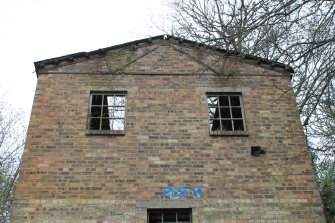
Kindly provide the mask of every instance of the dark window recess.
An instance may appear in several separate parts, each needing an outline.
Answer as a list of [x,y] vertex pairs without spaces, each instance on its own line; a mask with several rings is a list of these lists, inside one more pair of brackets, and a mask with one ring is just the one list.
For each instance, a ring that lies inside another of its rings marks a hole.
[[175,222],[182,223],[191,223],[192,221],[192,209],[148,209],[148,223],[177,223]]
[[123,92],[114,92],[116,93],[110,92],[112,93],[92,93],[90,97],[90,102],[88,122],[88,128],[91,130],[124,130],[125,128],[126,98],[126,94]]
[[246,131],[245,121],[242,102],[241,95],[229,94],[208,94],[207,98],[209,118],[209,131]]

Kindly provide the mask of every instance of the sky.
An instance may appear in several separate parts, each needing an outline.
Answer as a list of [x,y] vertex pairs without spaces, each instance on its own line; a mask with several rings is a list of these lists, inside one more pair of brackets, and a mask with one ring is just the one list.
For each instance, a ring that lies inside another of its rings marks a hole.
[[84,51],[90,51],[157,35],[164,34],[159,28],[166,23],[167,13],[170,9],[166,0],[121,0],[117,1],[111,0],[59,0],[55,1],[41,0],[0,0],[0,93],[6,95],[3,99],[16,108],[24,110],[29,118],[32,105],[37,79],[33,62]]

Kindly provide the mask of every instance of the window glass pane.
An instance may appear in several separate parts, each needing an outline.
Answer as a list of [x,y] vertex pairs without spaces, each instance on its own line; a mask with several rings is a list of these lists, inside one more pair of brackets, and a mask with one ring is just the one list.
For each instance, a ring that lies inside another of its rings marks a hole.
[[218,108],[210,107],[209,109],[208,107],[209,117],[210,119],[215,118],[219,118],[219,115]]
[[232,117],[235,118],[242,118],[242,114],[241,109],[240,107],[236,108],[232,108]]
[[103,112],[102,117],[112,118],[113,116],[113,107],[103,107]]
[[209,130],[212,131],[213,131],[213,120],[209,120]]
[[114,105],[114,96],[110,95],[105,95],[104,101],[104,105],[110,105],[108,106]]
[[125,101],[125,96],[115,96],[115,101],[114,106],[125,106],[126,100]]
[[124,108],[114,108],[114,110],[113,117],[116,118],[125,118],[125,112]]
[[162,213],[158,212],[157,213],[153,212],[151,214],[150,212],[148,217],[149,219],[149,223],[162,223]]
[[165,223],[169,223],[176,222],[176,212],[165,212],[163,215],[163,222]]
[[105,107],[104,106],[103,111],[102,117],[115,118],[125,118],[125,108],[123,107]]
[[231,118],[230,112],[230,108],[229,107],[227,108],[221,108],[220,110],[221,114],[221,118]]
[[231,106],[240,106],[240,103],[239,96],[230,96],[231,104]]
[[101,130],[112,130],[112,123],[109,121],[112,119],[104,118],[102,120],[101,126]]
[[102,105],[102,95],[92,95],[92,105]]
[[189,222],[191,221],[191,217],[189,212],[178,212],[177,214],[177,218],[178,222]]
[[233,120],[234,124],[234,131],[244,131],[243,120]]
[[231,120],[222,120],[222,130],[225,131],[232,131],[232,124]]
[[99,130],[100,128],[100,119],[95,118],[91,118],[93,119],[90,119],[89,125],[89,129],[94,130]]
[[210,130],[213,131],[220,130],[220,120],[218,119],[214,119],[216,120],[210,120]]
[[217,96],[208,96],[207,101],[208,105],[211,106],[218,106],[218,103]]
[[124,130],[124,119],[110,119],[110,129],[113,130]]
[[90,117],[100,117],[101,115],[101,107],[98,107],[92,106],[91,109]]
[[229,106],[228,96],[219,96],[219,98],[220,102],[219,100],[220,106]]

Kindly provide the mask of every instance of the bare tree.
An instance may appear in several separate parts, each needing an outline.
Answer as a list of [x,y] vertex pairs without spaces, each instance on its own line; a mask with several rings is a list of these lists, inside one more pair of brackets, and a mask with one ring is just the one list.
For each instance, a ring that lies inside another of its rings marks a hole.
[[26,129],[23,118],[24,112],[17,112],[12,108],[4,100],[0,100],[0,222],[9,222],[12,209],[12,204],[13,202],[16,184],[19,173],[20,160],[23,148],[26,133],[25,129]]
[[173,24],[170,34],[189,39],[209,45],[233,51],[236,55],[245,56],[246,54],[261,57],[290,65],[295,71],[292,81],[303,124],[312,149],[333,157],[335,153],[334,139],[335,107],[334,97],[335,79],[335,17],[335,1],[300,0],[170,0],[174,12],[172,16]]

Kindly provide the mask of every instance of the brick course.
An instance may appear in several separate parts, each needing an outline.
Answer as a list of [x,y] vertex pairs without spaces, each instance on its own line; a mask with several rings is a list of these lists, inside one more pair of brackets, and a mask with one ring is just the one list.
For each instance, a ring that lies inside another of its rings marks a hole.
[[[193,207],[193,223],[220,222],[324,222],[321,202],[305,141],[288,75],[280,71],[232,57],[221,58],[217,53],[167,41],[158,41],[141,45],[135,49],[120,49],[116,58],[114,51],[88,58],[79,58],[75,61],[46,66],[40,70],[16,195],[12,222],[146,222],[146,208],[163,207]],[[89,135],[86,130],[90,91],[121,91],[127,91],[126,135],[120,136]],[[248,134],[241,136],[209,136],[206,92],[242,92]],[[173,201],[161,198],[163,187],[202,187],[204,198]],[[250,146],[261,146],[267,153],[257,158],[250,155]]]

